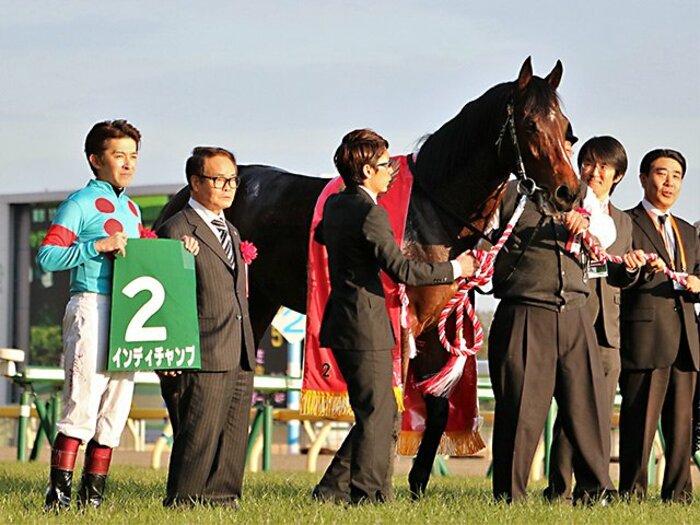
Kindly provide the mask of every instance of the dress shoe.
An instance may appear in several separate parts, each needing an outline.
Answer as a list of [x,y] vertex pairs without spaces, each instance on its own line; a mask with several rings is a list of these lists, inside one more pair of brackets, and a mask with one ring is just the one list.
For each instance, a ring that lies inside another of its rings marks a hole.
[[613,489],[602,489],[595,491],[583,491],[580,493],[574,495],[573,502],[574,506],[608,506],[620,499],[617,491]]
[[340,494],[329,490],[320,486],[321,485],[316,485],[313,490],[311,496],[314,501],[323,502],[329,502],[342,504],[346,504],[351,503],[350,496],[345,494]]

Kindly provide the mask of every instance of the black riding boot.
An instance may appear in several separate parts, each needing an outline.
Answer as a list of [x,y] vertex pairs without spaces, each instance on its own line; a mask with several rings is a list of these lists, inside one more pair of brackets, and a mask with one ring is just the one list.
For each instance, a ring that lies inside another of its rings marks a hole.
[[90,507],[97,508],[101,506],[103,498],[107,475],[101,474],[93,474],[84,472],[82,476],[78,494],[78,505],[81,507]]
[[92,439],[88,444],[85,455],[85,461],[82,474],[80,487],[78,493],[78,505],[83,508],[88,507],[98,508],[102,504],[106,481],[112,455],[112,448],[102,445]]
[[49,485],[46,494],[44,506],[44,511],[60,510],[69,509],[71,501],[71,492],[74,466],[77,453],[80,443],[79,439],[66,436],[62,434],[58,434],[55,440],[52,448],[50,470]]
[[71,494],[73,471],[69,470],[64,470],[52,467],[50,471],[50,475],[49,486],[47,490],[44,507],[44,511],[59,510],[69,509],[71,501]]

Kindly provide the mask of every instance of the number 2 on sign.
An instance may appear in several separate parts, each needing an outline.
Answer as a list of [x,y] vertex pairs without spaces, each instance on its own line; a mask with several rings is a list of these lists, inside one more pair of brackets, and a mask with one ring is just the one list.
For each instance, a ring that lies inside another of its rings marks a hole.
[[152,341],[163,341],[167,339],[167,328],[163,326],[149,327],[144,326],[147,321],[161,308],[165,300],[165,291],[163,285],[155,278],[148,276],[142,276],[133,280],[124,287],[122,291],[127,297],[132,298],[142,291],[149,291],[151,294],[151,298],[139,308],[127,326],[125,334],[125,341],[129,342]]

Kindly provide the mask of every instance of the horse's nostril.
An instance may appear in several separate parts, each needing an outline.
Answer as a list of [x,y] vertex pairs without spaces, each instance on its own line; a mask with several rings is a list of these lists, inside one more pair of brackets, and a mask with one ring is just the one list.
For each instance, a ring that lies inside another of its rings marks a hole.
[[566,185],[561,185],[556,189],[555,194],[556,199],[562,202],[569,204],[573,203],[575,196],[571,189]]

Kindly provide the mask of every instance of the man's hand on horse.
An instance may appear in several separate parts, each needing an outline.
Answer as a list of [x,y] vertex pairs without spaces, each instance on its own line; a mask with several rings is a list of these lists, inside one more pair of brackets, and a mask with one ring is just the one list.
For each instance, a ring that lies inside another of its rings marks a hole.
[[198,241],[194,238],[183,234],[182,239],[185,249],[191,253],[195,256],[199,253],[199,246]]
[[471,277],[476,272],[479,267],[479,263],[469,252],[464,252],[457,257],[457,261],[460,265],[461,269],[461,277]]

